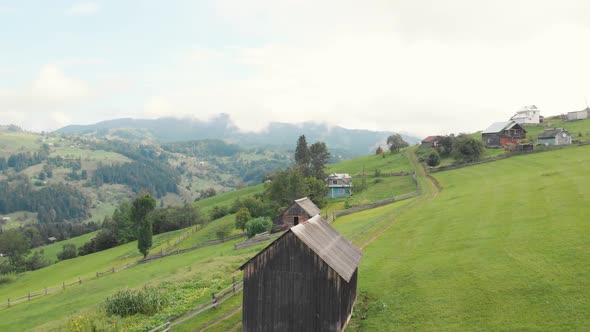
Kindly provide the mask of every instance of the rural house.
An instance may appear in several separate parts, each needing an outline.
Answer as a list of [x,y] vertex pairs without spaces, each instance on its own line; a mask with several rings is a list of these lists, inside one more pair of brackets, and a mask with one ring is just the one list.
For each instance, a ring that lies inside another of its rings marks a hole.
[[243,283],[242,331],[342,331],[350,318],[357,295],[357,280],[358,266],[363,253],[344,238],[320,216],[316,216],[291,228],[259,253],[240,267],[244,274]]
[[511,120],[507,122],[500,122],[494,123],[482,132],[482,138],[483,142],[486,147],[498,147],[510,145],[515,145],[526,137],[526,130],[516,122]]
[[562,128],[557,128],[553,129],[548,129],[544,131],[538,135],[538,144],[547,145],[545,146],[552,145],[568,145],[572,143],[572,138],[570,133],[566,129]]
[[534,105],[526,105],[519,109],[514,116],[511,117],[511,120],[521,125],[526,124],[538,124],[542,122],[540,114],[540,110]]
[[436,147],[441,139],[444,137],[440,136],[429,136],[422,140],[421,143],[421,147]]
[[309,199],[306,197],[299,199],[295,200],[283,213],[276,218],[273,227],[275,231],[283,231],[302,222],[303,222],[320,213],[320,209]]
[[579,111],[568,112],[567,115],[567,121],[571,121],[587,119],[590,112],[590,108],[588,106],[586,109]]
[[352,179],[349,174],[343,173],[341,174],[337,173],[333,173],[328,176],[325,181],[326,185],[329,189],[328,197],[333,198],[347,197],[351,195],[353,186]]
[[379,155],[383,153],[383,149],[379,146],[376,150],[376,153],[374,154]]

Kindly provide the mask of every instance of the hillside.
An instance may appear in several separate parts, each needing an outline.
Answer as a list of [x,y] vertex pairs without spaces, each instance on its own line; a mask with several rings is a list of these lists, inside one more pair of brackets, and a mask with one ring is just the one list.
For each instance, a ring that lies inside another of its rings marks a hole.
[[590,249],[586,239],[590,227],[583,217],[589,214],[590,176],[581,165],[589,161],[590,147],[586,146],[514,158],[435,174],[442,188],[438,196],[399,217],[395,224],[366,249],[360,272],[360,283],[365,319],[355,319],[352,330],[427,330],[434,327],[438,330],[470,330],[474,328],[486,330],[520,329],[525,330],[574,330],[590,324],[586,308],[590,305],[588,298],[578,295],[588,292],[590,285],[585,277],[589,272]]
[[[364,130],[350,129],[311,122],[297,124],[277,123],[272,123],[263,131],[259,133],[241,131],[233,124],[228,116],[223,114],[209,121],[201,121],[194,119],[186,119],[164,118],[154,120],[142,119],[120,119],[105,121],[91,125],[72,125],[59,129],[56,133],[91,135],[99,137],[132,139],[145,141],[146,139],[157,142],[165,142],[210,139],[221,139],[247,148],[258,147],[274,150],[292,150],[294,143],[300,135],[304,134],[309,142],[322,141],[326,143],[335,157],[348,158],[362,156],[373,152],[379,144],[385,147],[385,140],[393,132],[384,132]],[[417,137],[402,135],[407,142],[413,144],[419,141]]]

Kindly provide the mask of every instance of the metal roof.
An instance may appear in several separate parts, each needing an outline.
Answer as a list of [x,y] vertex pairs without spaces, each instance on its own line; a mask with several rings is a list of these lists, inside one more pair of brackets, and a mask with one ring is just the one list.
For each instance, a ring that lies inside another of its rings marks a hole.
[[568,131],[562,128],[556,128],[554,129],[549,129],[545,130],[540,134],[538,136],[539,139],[548,138],[554,138],[558,135],[563,132],[569,133]]
[[441,138],[441,136],[429,136],[427,137],[420,142],[426,143],[429,143],[436,140],[440,140]]
[[290,230],[325,262],[344,279],[349,282],[351,278],[358,266],[362,257],[362,252],[351,243],[343,237],[319,215],[317,215],[305,222],[292,227]]
[[497,133],[503,130],[511,124],[515,122],[513,121],[507,121],[503,122],[498,122],[494,123],[487,128],[482,132],[482,134],[491,133]]
[[305,198],[298,199],[294,201],[294,203],[299,205],[308,215],[310,217],[314,216],[320,213],[322,211],[307,197],[303,197]]
[[349,282],[358,266],[362,257],[362,252],[340,234],[319,215],[317,215],[312,218],[291,228],[249,260],[239,268],[243,270],[245,266],[263,252],[282,239],[287,234],[291,232],[306,245],[337,273],[345,280]]

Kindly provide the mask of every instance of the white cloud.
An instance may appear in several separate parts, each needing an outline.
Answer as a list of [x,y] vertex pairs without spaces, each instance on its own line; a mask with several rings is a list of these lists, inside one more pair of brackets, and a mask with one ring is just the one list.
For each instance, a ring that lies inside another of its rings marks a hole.
[[173,111],[173,107],[167,99],[163,97],[159,96],[151,97],[147,100],[144,106],[143,116],[150,118],[157,118],[162,117],[171,116],[175,115]]
[[90,1],[85,1],[87,2],[80,2],[73,5],[69,8],[66,10],[66,14],[70,16],[90,16],[96,14],[100,11],[100,6],[98,3]]
[[52,101],[63,102],[81,99],[90,96],[90,90],[88,86],[84,81],[72,78],[66,77],[60,68],[55,65],[45,65],[41,69],[37,78],[32,82],[30,91],[32,96]]

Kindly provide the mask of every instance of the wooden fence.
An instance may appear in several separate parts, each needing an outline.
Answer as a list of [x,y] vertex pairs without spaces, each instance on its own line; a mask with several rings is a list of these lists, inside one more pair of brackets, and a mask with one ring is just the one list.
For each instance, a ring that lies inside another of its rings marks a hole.
[[205,312],[210,309],[215,308],[240,292],[243,288],[243,280],[237,281],[233,276],[231,285],[216,294],[212,292],[212,299],[206,303],[197,306],[179,315],[172,317],[162,324],[150,330],[149,332],[162,332],[169,331],[173,328],[198,315]]
[[[85,278],[78,277],[77,280],[70,282],[63,282],[62,285],[48,288],[36,292],[28,293],[27,295],[14,299],[7,299],[8,302],[0,303],[0,308],[5,307],[9,307],[19,303],[29,301],[32,299],[60,291],[64,291],[66,288],[84,283],[88,281],[98,279],[106,275],[121,271],[136,265],[139,263],[147,263],[162,258],[183,253],[205,247],[222,243],[226,241],[237,239],[246,236],[244,234],[233,235],[222,240],[215,240],[203,242],[189,248],[177,250],[170,252],[165,252],[168,250],[161,250],[158,254],[122,265],[117,267],[113,267],[105,271],[100,271],[91,277]],[[182,241],[176,243],[177,246]]]

